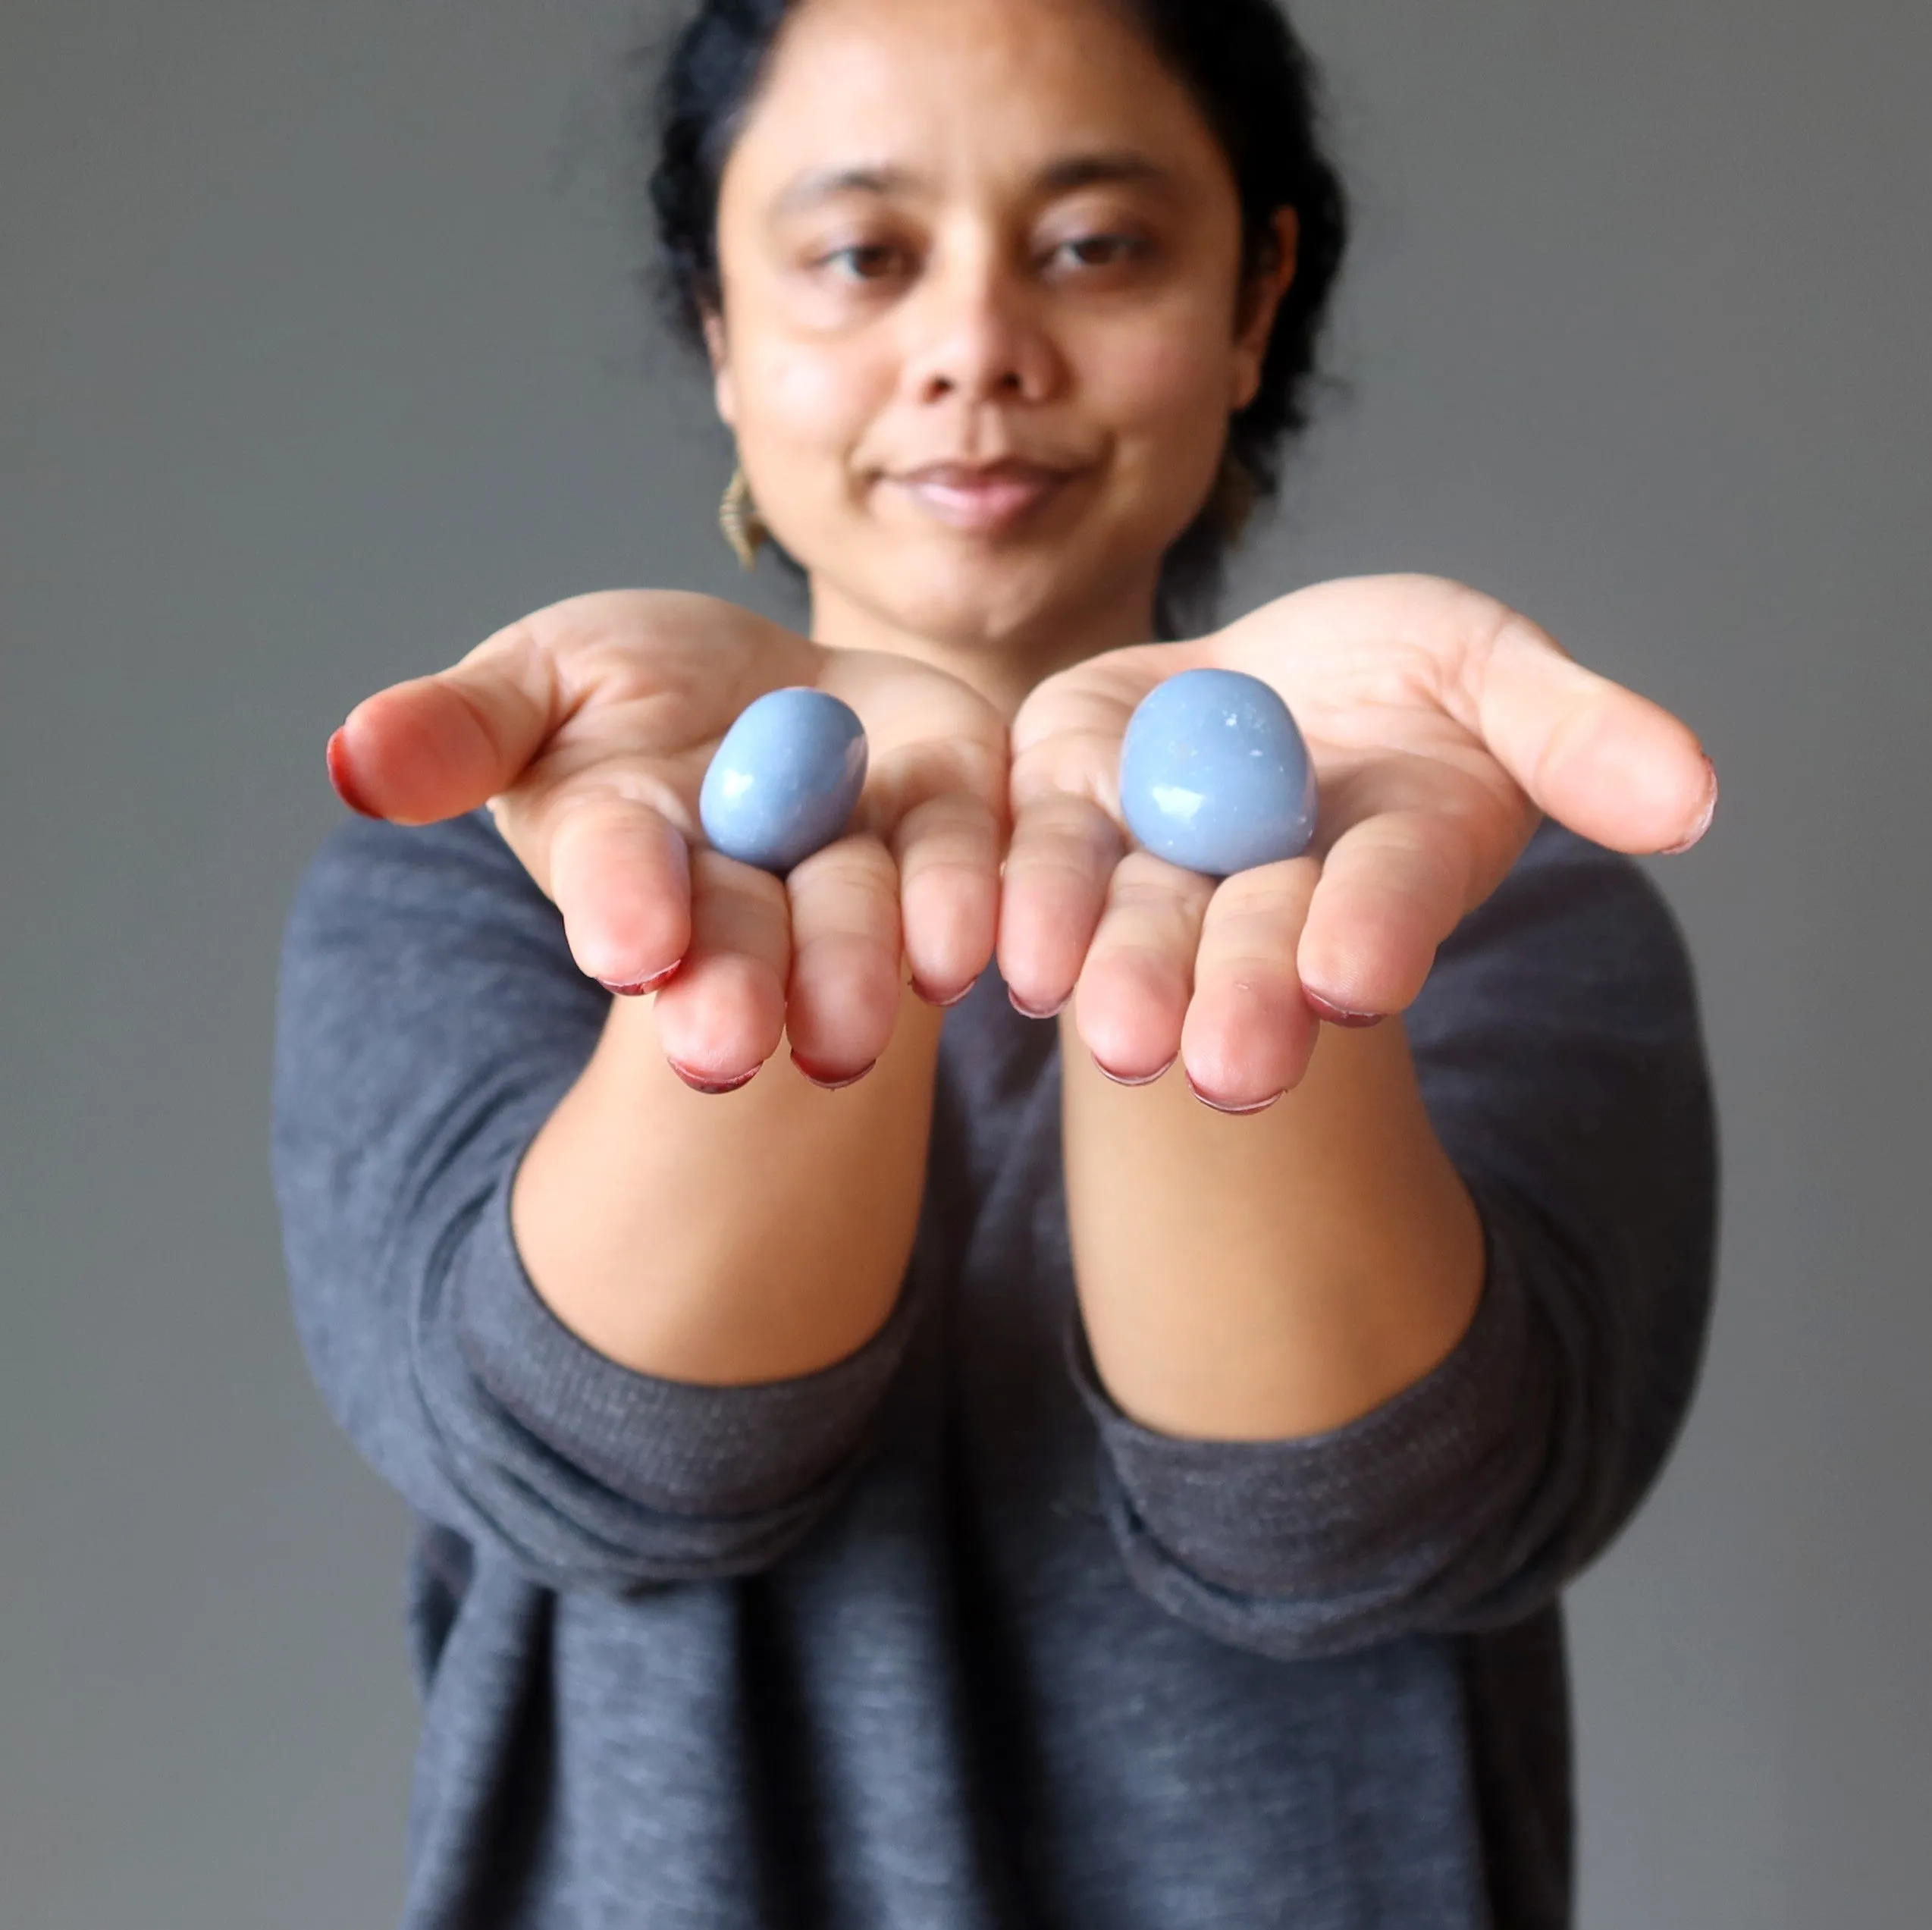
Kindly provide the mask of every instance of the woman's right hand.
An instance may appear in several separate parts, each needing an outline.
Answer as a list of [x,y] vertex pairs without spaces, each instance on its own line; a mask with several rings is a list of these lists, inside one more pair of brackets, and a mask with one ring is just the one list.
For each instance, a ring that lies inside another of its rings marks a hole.
[[[655,1021],[668,1059],[687,1082],[710,1091],[743,1083],[788,1035],[800,1069],[823,1083],[842,1084],[878,1059],[892,1035],[906,965],[918,993],[936,1004],[960,996],[990,960],[994,944],[1006,809],[1005,723],[992,705],[958,680],[895,655],[825,648],[723,601],[684,593],[622,590],[575,596],[497,632],[447,670],[391,686],[359,703],[329,745],[329,774],[345,802],[363,813],[411,825],[446,819],[487,803],[506,841],[560,912],[576,964],[616,992],[657,991]],[[706,847],[697,802],[705,769],[725,732],[748,705],[768,690],[814,685],[849,703],[866,727],[870,752],[866,786],[849,833],[779,879]]]

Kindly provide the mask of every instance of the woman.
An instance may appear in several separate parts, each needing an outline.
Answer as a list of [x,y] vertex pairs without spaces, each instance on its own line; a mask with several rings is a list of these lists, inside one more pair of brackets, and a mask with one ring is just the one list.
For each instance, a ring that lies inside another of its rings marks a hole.
[[[284,958],[274,1160],[302,1335],[332,1411],[420,1515],[410,1618],[425,1720],[412,1817],[409,1925],[1557,1925],[1570,1918],[1569,1763],[1558,1592],[1629,1517],[1681,1423],[1703,1338],[1713,1251],[1713,1128],[1691,975],[1676,927],[1627,853],[1682,849],[1708,823],[1715,778],[1682,723],[1573,663],[1529,620],[1459,585],[1407,576],[1317,585],[1193,641],[1173,641],[1292,428],[1343,237],[1341,195],[1313,139],[1306,63],[1266,0],[710,0],[673,52],[654,203],[679,294],[740,452],[727,532],[774,538],[809,585],[810,639],[710,598],[648,592],[572,598],[358,706],[328,748],[337,789],[368,817],[334,836],[303,880]],[[1200,664],[1249,671],[1287,698],[1317,762],[1322,818],[1309,855],[1212,882],[1128,848],[1112,780],[1126,719],[1162,678]],[[867,727],[872,769],[852,831],[779,880],[704,848],[695,796],[720,733],[759,693],[801,683],[845,698]]]

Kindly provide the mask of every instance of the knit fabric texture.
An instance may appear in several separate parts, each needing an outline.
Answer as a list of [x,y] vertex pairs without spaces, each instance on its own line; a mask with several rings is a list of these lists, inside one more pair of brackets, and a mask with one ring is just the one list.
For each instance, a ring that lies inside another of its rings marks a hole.
[[1692,1396],[1707,1328],[1714,1257],[1717,1146],[1696,993],[1680,930],[1642,868],[1546,821],[1500,890],[1452,934],[1405,1022],[1431,1120],[1482,1213],[1488,1272],[1473,1325],[1434,1372],[1358,1421],[1313,1438],[1223,1443],[1157,1434],[1119,1410],[1099,1379],[1077,1310],[1062,1185],[1057,1028],[1016,1015],[996,970],[946,1016],[920,1233],[895,1310],[857,1354],[789,1382],[715,1388],[641,1375],[591,1350],[552,1314],[519,1259],[508,1203],[519,1159],[594,1050],[610,996],[573,965],[557,913],[481,812],[418,830],[358,821],[332,833],[302,877],[285,934],[278,1017],[272,1163],[298,1332],[329,1411],[418,1517],[405,1629],[422,1699],[403,1930],[1559,1930],[1572,1922],[1571,1765],[1560,1592],[1617,1533],[1656,1477]]

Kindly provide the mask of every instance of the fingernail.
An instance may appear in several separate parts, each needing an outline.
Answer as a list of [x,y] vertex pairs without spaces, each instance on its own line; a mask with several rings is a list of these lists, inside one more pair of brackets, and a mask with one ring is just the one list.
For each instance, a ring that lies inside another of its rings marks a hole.
[[617,996],[629,997],[645,995],[660,988],[677,974],[682,963],[679,960],[655,975],[632,983],[619,983],[607,980],[599,981],[607,990]]
[[1305,986],[1303,989],[1304,1000],[1320,1018],[1347,1028],[1364,1028],[1379,1024],[1386,1015],[1350,1011],[1337,1006]]
[[1190,1075],[1186,1075],[1189,1087],[1196,1099],[1218,1112],[1237,1116],[1255,1114],[1268,1109],[1278,1102],[1283,1094],[1278,1093],[1265,1100],[1252,1103],[1237,1105],[1214,1097],[1197,1084]]
[[911,981],[912,988],[916,996],[930,1006],[942,1009],[949,1008],[960,1003],[969,994],[978,981],[977,976],[958,992],[947,997],[939,997],[927,990],[914,974]]
[[816,1068],[792,1050],[790,1054],[792,1062],[801,1075],[812,1084],[827,1091],[837,1091],[855,1084],[872,1069],[877,1061],[870,1062],[847,1075],[832,1075]]
[[1177,1054],[1156,1070],[1143,1075],[1134,1076],[1124,1075],[1111,1069],[1096,1056],[1093,1062],[1104,1076],[1117,1084],[1132,1087],[1150,1084],[1164,1076],[1174,1064]]
[[375,820],[382,815],[365,804],[348,768],[344,726],[338,726],[329,738],[325,757],[331,783],[340,801],[356,814]]
[[1662,855],[1677,855],[1691,848],[1700,841],[1708,830],[1713,819],[1718,799],[1718,779],[1713,761],[1707,754],[1705,758],[1708,774],[1708,794],[1699,821],[1690,834],[1680,842],[1662,848]]
[[1009,1002],[1015,1010],[1023,1016],[1030,1019],[1041,1020],[1056,1017],[1065,1007],[1068,1000],[1065,998],[1049,1008],[1035,1009],[1024,1004],[1009,986],[1008,990]]
[[683,1066],[675,1060],[667,1059],[671,1069],[682,1081],[694,1091],[706,1095],[723,1094],[739,1089],[751,1080],[760,1069],[757,1066],[737,1077],[722,1081],[710,1079]]

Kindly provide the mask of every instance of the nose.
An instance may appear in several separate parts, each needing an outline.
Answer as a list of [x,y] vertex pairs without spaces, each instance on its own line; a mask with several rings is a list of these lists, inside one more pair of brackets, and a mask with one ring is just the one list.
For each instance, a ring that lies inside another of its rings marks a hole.
[[1063,376],[1061,360],[1040,307],[1037,293],[989,241],[961,243],[941,252],[906,312],[909,334],[902,375],[911,397],[927,406],[949,400],[971,405],[1044,400]]

